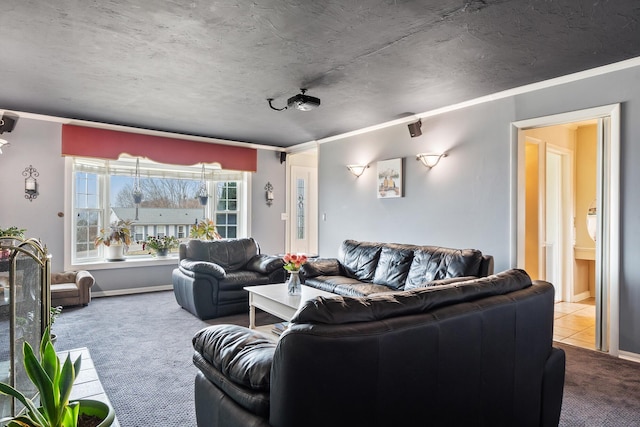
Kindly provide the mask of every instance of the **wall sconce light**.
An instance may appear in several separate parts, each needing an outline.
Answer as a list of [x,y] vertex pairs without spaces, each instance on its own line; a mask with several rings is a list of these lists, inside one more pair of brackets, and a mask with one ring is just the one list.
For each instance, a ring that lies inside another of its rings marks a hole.
[[361,176],[368,167],[369,169],[369,165],[346,165],[346,166],[351,173],[357,178]]
[[416,160],[420,160],[423,164],[425,166],[431,169],[436,166],[439,162],[442,157],[448,157],[446,153],[437,154],[439,153],[420,153],[416,155]]
[[274,199],[273,187],[271,183],[269,182],[268,181],[264,188],[266,193],[265,192],[266,202],[267,206],[271,207],[272,204]]
[[2,152],[2,148],[4,147],[9,147],[10,145],[10,144],[7,140],[3,139],[0,138],[0,154],[4,153]]
[[37,181],[36,177],[39,177],[39,172],[31,165],[22,172],[23,177],[25,175],[25,198],[29,200],[30,202],[38,196]]

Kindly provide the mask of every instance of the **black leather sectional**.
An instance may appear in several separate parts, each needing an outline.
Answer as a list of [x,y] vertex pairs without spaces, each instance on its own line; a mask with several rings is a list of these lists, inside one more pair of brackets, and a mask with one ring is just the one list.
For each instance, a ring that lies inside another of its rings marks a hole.
[[564,385],[565,356],[563,350],[552,347],[554,288],[549,282],[532,281],[525,271],[515,269],[497,274],[439,286],[419,287],[410,290],[380,293],[363,297],[337,296],[310,300],[297,311],[288,328],[277,342],[258,332],[234,325],[217,325],[200,330],[193,338],[195,364],[199,369],[195,382],[195,401],[198,427],[260,427],[448,426],[558,426]]

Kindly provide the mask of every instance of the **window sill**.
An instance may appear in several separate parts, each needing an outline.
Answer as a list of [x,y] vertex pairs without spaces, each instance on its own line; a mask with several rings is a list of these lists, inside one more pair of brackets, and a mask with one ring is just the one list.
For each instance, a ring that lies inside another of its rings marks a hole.
[[66,266],[65,268],[69,270],[76,270],[80,269],[89,270],[97,270],[118,269],[144,267],[173,265],[177,266],[179,260],[177,255],[163,258],[151,257],[125,257],[125,260],[121,261],[92,261],[84,263],[77,263]]

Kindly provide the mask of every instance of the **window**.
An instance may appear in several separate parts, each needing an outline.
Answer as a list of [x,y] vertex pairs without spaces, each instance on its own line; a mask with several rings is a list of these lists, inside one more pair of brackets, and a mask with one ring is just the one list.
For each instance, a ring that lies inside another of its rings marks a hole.
[[215,221],[218,233],[224,238],[233,238],[238,237],[238,182],[216,182],[216,192],[217,196]]
[[[121,219],[133,221],[132,238],[134,242],[129,248],[128,259],[135,256],[148,257],[148,251],[143,251],[140,243],[150,235],[159,236],[173,235],[181,239],[188,239],[189,227],[204,218],[214,219],[221,237],[243,237],[246,233],[247,215],[243,192],[247,187],[248,173],[222,170],[207,165],[204,180],[210,196],[207,205],[202,206],[196,195],[202,180],[202,166],[181,166],[161,164],[140,159],[139,166],[139,181],[136,180],[136,158],[122,158],[116,161],[75,157],[72,162],[72,198],[74,217],[72,226],[71,265],[100,262],[104,259],[104,246],[95,247],[93,241],[100,231],[108,227],[110,223]],[[133,191],[137,181],[142,192],[142,199],[138,205],[134,204]]]

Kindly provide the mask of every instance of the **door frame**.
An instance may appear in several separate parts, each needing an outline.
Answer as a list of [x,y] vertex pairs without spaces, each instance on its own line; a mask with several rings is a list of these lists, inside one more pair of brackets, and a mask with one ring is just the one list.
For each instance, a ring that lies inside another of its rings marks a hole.
[[520,196],[524,191],[524,167],[525,143],[524,130],[539,127],[553,126],[561,124],[610,117],[609,138],[602,142],[602,155],[599,159],[598,171],[600,184],[598,197],[602,207],[601,226],[598,231],[598,240],[602,242],[600,254],[606,254],[597,258],[601,268],[602,285],[607,296],[608,329],[596,332],[606,337],[602,342],[608,343],[608,353],[615,357],[619,357],[619,295],[620,273],[620,232],[619,228],[620,206],[620,104],[612,104],[598,107],[523,120],[512,122],[510,126],[511,144],[511,177],[510,181],[511,215],[510,264],[519,267],[524,266],[524,214],[524,198]]

